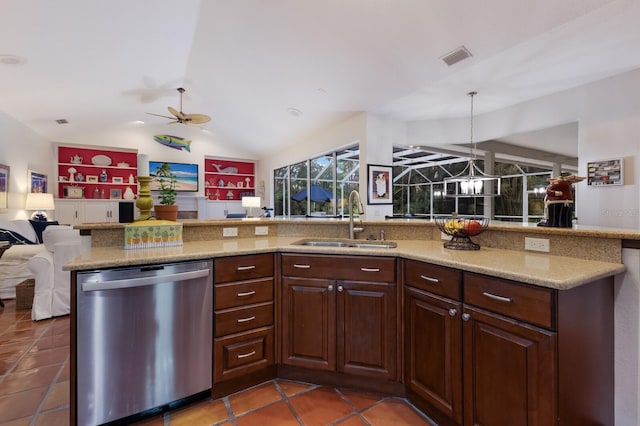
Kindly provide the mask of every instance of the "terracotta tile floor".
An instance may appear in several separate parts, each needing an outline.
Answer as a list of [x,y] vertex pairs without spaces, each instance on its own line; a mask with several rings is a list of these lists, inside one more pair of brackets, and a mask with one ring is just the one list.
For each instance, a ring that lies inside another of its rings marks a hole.
[[[154,426],[199,425],[250,426],[325,425],[354,426],[359,425],[435,425],[404,399],[277,379],[220,399],[205,399],[140,421],[135,424]],[[37,322],[30,321],[30,310],[15,310],[15,300],[7,300],[5,308],[0,308],[0,426],[39,425],[53,426],[69,424],[69,317],[61,317]]]

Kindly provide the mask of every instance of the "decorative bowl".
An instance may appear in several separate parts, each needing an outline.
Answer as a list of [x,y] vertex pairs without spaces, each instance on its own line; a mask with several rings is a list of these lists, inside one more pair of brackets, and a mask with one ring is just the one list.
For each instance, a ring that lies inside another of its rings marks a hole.
[[459,216],[455,213],[447,217],[436,217],[435,222],[441,232],[452,237],[451,240],[444,243],[444,248],[459,250],[480,250],[480,245],[473,242],[470,237],[481,234],[488,226],[489,222],[489,218],[483,217],[467,217]]

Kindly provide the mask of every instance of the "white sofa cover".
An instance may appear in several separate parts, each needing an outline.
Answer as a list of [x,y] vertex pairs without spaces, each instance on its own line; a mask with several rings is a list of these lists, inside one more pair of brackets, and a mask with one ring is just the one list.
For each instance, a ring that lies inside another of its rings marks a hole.
[[45,250],[32,257],[28,262],[28,268],[35,276],[35,286],[31,320],[39,320],[69,314],[70,310],[70,272],[62,269],[63,265],[73,258],[79,255],[85,250],[79,231],[64,225],[53,225],[47,227],[43,232],[43,238]]
[[[27,263],[30,258],[39,253],[45,251],[44,244],[29,244],[27,245],[13,245],[7,250],[4,253],[0,259],[0,298],[5,299],[12,299],[16,297],[16,286],[23,281],[27,279],[33,279],[34,275],[28,268]],[[28,220],[0,220],[0,229],[4,229],[18,233],[27,239],[32,242],[37,242],[37,236],[35,231]]]

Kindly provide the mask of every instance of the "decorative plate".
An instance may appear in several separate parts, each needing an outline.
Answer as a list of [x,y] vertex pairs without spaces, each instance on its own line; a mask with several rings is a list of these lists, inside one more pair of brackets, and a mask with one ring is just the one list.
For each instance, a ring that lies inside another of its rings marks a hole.
[[92,164],[99,166],[110,166],[112,161],[111,158],[105,155],[97,155],[93,157],[92,156],[91,162],[92,160]]

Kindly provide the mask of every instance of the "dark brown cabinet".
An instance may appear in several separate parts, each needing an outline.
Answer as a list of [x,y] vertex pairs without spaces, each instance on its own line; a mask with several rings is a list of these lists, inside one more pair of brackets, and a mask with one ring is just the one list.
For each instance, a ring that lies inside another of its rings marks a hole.
[[282,325],[282,363],[287,365],[395,381],[397,375],[398,334],[397,329],[397,286],[395,282],[395,259],[390,258],[330,256],[283,254],[282,259]]
[[214,391],[215,384],[248,375],[274,365],[275,361],[274,347],[274,257],[271,253],[214,259],[214,272]]
[[462,335],[461,316],[462,304],[459,300],[461,293],[461,273],[454,269],[408,260],[404,266],[405,286],[404,320],[405,324],[404,356],[405,362],[405,383],[409,397],[416,402],[428,413],[442,413],[442,417],[453,420],[460,425],[463,417],[462,394]]
[[410,260],[404,261],[405,381],[409,398],[440,424],[488,425],[613,424],[613,278],[603,279],[571,289],[560,291],[443,267]]

